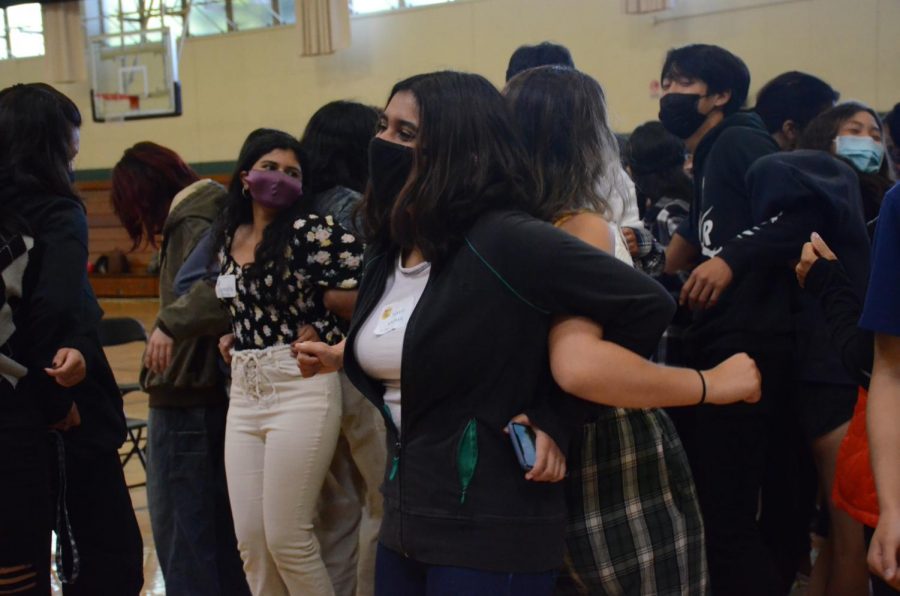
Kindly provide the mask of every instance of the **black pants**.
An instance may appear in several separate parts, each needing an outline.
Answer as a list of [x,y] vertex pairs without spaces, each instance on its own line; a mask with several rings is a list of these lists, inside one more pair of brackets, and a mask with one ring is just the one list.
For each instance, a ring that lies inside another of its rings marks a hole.
[[[766,473],[769,441],[773,426],[773,405],[787,401],[791,385],[791,359],[789,351],[750,352],[762,372],[763,396],[759,404],[739,404],[724,406],[707,405],[696,408],[693,435],[685,444],[693,472],[705,525],[710,580],[714,596],[774,596],[785,593],[778,565],[762,534],[758,520],[760,496]],[[709,369],[740,349],[694,351],[694,366]]]
[[[91,595],[130,596],[139,594],[143,583],[143,551],[142,540],[118,455],[114,449],[100,450],[64,440],[65,454],[65,500],[78,557],[78,575],[73,583],[64,585],[63,591],[66,596]],[[53,510],[55,510],[59,493],[59,458],[56,444],[52,443],[51,457]],[[63,546],[63,561],[66,574],[71,576],[75,561],[67,532],[63,530],[57,536]]]
[[47,514],[50,507],[49,476],[47,465],[47,432],[41,416],[37,410],[32,411],[26,408],[3,408],[0,412],[0,568],[26,568],[21,571],[0,571],[0,594],[11,593],[30,595],[37,594],[44,596],[50,592],[49,576],[50,526]]
[[808,564],[810,555],[810,527],[814,516],[818,486],[815,461],[798,412],[793,403],[786,401],[772,404],[771,422],[767,452],[765,475],[762,488],[760,525],[764,540],[779,570],[782,583],[780,593],[785,594],[789,592],[802,563]]

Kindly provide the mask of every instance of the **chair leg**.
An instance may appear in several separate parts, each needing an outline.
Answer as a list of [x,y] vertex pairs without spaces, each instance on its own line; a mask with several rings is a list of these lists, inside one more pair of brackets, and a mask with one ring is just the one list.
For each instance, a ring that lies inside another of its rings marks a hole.
[[[130,428],[127,430],[129,442],[131,443],[131,448],[122,462],[123,468],[134,455],[137,455],[145,471],[146,471],[146,460],[144,452],[140,445],[140,442],[143,438],[143,427],[138,427],[135,435],[135,430]],[[147,485],[146,484],[146,478],[144,481],[134,484],[128,485],[129,489]]]

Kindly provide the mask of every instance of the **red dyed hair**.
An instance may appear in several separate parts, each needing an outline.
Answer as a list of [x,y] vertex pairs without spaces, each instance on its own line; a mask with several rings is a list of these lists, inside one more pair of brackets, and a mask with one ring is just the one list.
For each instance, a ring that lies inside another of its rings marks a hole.
[[126,150],[112,172],[112,183],[111,202],[115,213],[133,241],[133,249],[145,242],[155,246],[155,236],[161,233],[173,199],[178,192],[199,179],[198,175],[172,150],[151,142],[141,142]]

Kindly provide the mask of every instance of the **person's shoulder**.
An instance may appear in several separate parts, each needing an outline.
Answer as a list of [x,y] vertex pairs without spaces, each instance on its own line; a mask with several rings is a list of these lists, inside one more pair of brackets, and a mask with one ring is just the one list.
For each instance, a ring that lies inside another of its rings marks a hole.
[[599,214],[592,212],[580,212],[571,216],[557,224],[560,229],[585,242],[607,252],[613,252],[615,248],[609,222]]
[[588,211],[583,211],[566,216],[556,223],[557,227],[574,235],[578,236],[580,232],[590,232],[600,230],[607,230],[610,222],[601,215],[597,213]]
[[881,211],[890,213],[894,217],[900,219],[900,182],[897,182],[885,195],[882,204]]
[[722,131],[716,140],[715,145],[716,149],[731,148],[740,148],[745,146],[750,143],[769,149],[773,152],[778,151],[778,145],[768,132],[762,129],[756,127],[739,125],[729,127]]
[[519,224],[525,224],[534,222],[541,223],[547,223],[536,218],[525,211],[514,209],[491,209],[479,215],[475,222],[473,227],[484,226],[497,226]]
[[57,195],[47,195],[34,198],[36,208],[34,212],[35,217],[31,217],[34,227],[45,227],[49,225],[58,225],[68,223],[76,226],[86,222],[86,212],[84,204],[76,198]]

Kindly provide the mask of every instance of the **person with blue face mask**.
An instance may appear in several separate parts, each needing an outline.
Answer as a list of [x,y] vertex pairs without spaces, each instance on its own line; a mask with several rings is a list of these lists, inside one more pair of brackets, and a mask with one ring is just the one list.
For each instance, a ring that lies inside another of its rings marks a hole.
[[869,227],[870,234],[874,232],[874,225],[884,196],[894,183],[891,164],[885,158],[884,127],[876,112],[871,108],[859,102],[844,102],[822,113],[810,123],[799,143],[800,148],[827,151],[850,163],[859,179],[864,215]]
[[884,147],[882,143],[868,136],[857,136],[853,134],[846,134],[835,137],[835,153],[840,156],[850,161],[857,170],[867,173],[874,173],[878,171],[884,159]]

